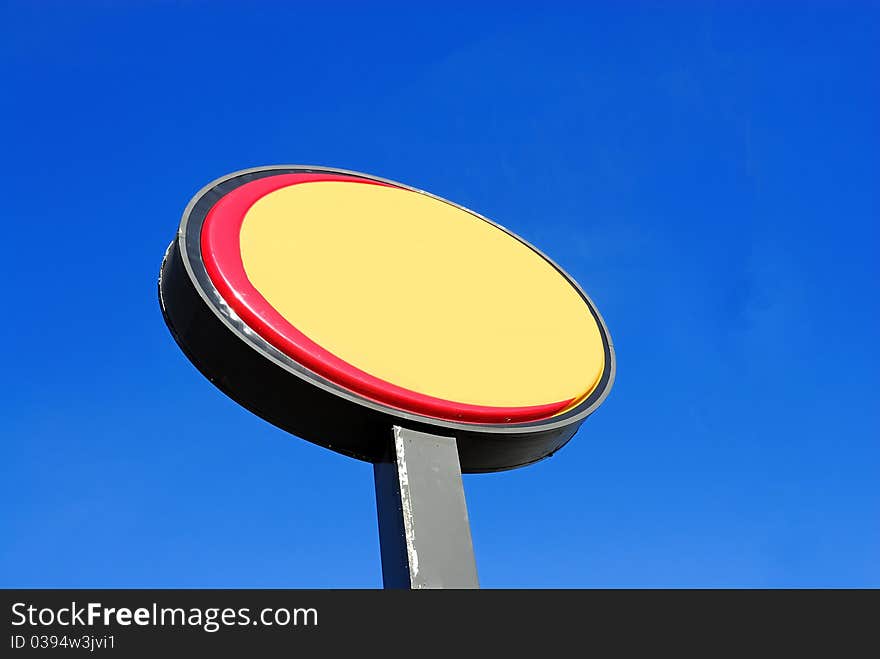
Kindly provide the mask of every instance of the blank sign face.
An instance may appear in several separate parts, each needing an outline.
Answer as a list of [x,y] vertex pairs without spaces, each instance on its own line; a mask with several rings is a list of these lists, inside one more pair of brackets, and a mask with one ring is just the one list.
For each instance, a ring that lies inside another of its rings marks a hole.
[[465,209],[424,193],[373,180],[344,175],[299,173],[272,176],[245,183],[220,198],[207,214],[201,234],[201,254],[212,282],[232,311],[255,333],[316,374],[363,397],[405,411],[441,419],[481,423],[516,423],[552,418],[580,403],[596,388],[606,366],[602,334],[590,307],[578,289],[537,251],[487,220]]

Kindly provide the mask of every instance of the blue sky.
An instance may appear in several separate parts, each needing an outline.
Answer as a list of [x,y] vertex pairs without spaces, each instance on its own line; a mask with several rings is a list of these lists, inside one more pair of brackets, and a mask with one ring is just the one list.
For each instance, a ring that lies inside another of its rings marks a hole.
[[523,470],[464,478],[479,571],[484,587],[880,586],[880,415],[878,411],[878,218],[880,7],[867,3],[611,3],[537,8],[471,3],[359,6],[281,3],[4,3],[0,9],[0,135],[5,241],[0,464],[0,587],[379,587],[381,579],[371,468],[282,433],[225,398],[188,363],[165,328],[156,298],[157,269],[186,203],[203,184],[230,171],[263,164],[310,163],[360,170],[411,184],[464,204],[507,226],[552,256],[585,287],[607,320],[618,354],[618,379],[607,402],[555,457]]

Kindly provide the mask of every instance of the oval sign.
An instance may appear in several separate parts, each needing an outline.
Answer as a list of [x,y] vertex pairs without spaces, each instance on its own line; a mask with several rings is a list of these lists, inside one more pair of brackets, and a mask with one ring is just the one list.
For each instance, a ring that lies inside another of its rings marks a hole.
[[[563,443],[607,394],[613,377],[614,357],[607,330],[590,300],[569,276],[530,244],[474,212],[403,184],[344,170],[293,166],[250,170],[225,177],[204,188],[189,205],[163,267],[159,290],[167,322],[186,353],[202,371],[234,398],[277,425],[342,452],[373,461],[380,448],[364,449],[370,438],[332,442],[334,422],[328,420],[321,440],[321,419],[305,420],[333,409],[363,425],[378,412],[387,420],[444,427],[475,438],[505,435],[535,436],[538,455],[500,446],[484,465],[468,465],[462,448],[462,468],[467,471],[508,468],[539,459]],[[204,306],[209,315],[190,313],[187,329],[166,288],[191,288],[201,301],[190,299],[189,306]],[[290,381],[273,390],[236,372],[286,370]],[[333,398],[334,404],[301,405],[303,383]],[[287,393],[290,412],[278,414],[276,399]],[[204,338],[225,329],[229,337]],[[245,348],[243,362],[232,356]]]

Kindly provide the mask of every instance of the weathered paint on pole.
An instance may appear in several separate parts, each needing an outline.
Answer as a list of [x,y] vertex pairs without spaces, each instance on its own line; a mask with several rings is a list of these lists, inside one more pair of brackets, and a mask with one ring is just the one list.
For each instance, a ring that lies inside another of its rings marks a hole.
[[461,589],[479,588],[479,584],[456,442],[453,437],[436,435],[395,427],[393,431],[393,453],[387,461],[376,463],[374,467],[383,577],[385,588],[406,589],[456,588]]

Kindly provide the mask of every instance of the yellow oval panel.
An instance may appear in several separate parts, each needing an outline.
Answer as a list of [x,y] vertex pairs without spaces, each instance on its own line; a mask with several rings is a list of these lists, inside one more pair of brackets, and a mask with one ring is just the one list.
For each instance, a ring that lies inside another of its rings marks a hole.
[[601,333],[583,297],[556,269],[532,249],[476,215],[425,194],[394,187],[347,182],[323,181],[284,187],[257,200],[244,217],[240,234],[241,256],[246,275],[257,291],[290,323],[317,344],[358,369],[394,384],[428,396],[474,405],[518,407],[548,404],[571,399],[573,404],[587,396],[597,385],[605,364]]

